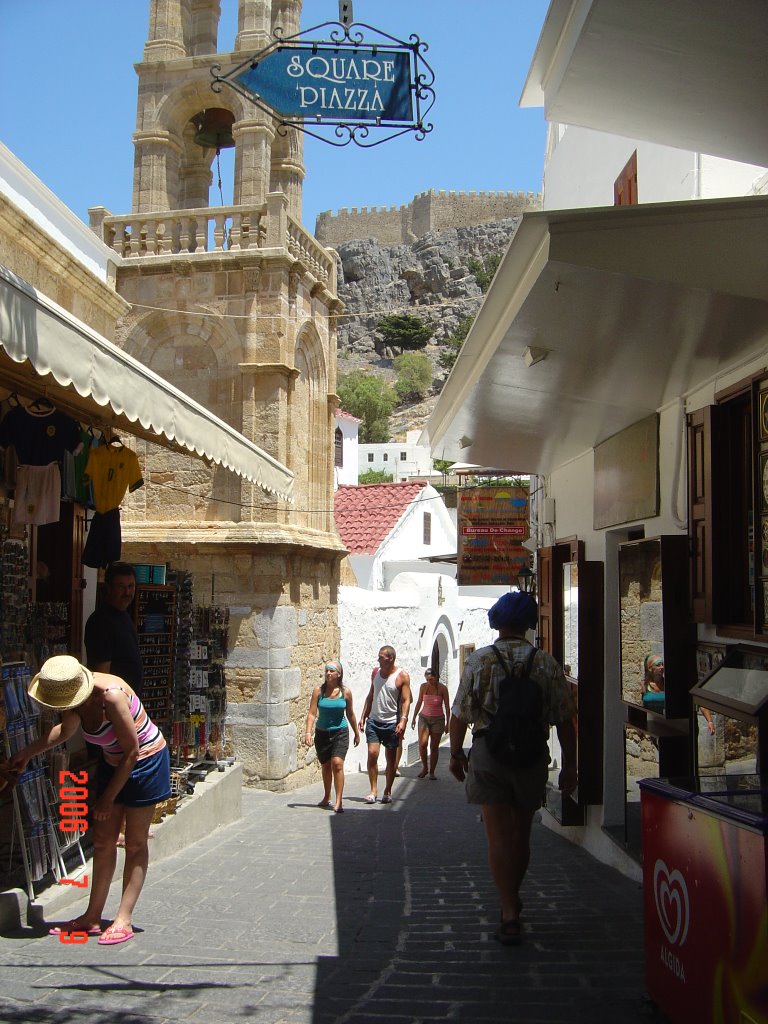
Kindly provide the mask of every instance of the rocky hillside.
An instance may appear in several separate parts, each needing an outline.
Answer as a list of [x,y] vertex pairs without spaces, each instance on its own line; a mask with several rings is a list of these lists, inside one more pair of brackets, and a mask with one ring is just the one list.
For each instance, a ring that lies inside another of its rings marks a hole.
[[403,439],[406,430],[421,428],[431,412],[447,375],[438,362],[441,345],[452,335],[463,318],[476,315],[484,296],[469,263],[474,259],[482,263],[487,257],[504,252],[519,223],[518,217],[496,223],[429,233],[410,245],[380,246],[374,238],[349,241],[337,247],[340,264],[338,293],[347,308],[338,330],[338,371],[341,375],[360,368],[379,373],[392,383],[395,378],[392,361],[395,354],[387,349],[375,326],[382,316],[394,312],[410,312],[434,327],[434,335],[424,351],[432,362],[434,373],[432,391],[422,403],[395,408],[391,421],[393,439]]

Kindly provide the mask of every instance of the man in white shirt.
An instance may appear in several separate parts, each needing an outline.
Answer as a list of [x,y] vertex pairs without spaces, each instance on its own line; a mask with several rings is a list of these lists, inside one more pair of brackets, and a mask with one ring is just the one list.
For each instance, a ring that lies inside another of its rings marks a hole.
[[378,770],[378,759],[381,745],[385,747],[386,767],[386,787],[381,799],[382,804],[392,803],[391,792],[397,768],[399,750],[405,730],[410,706],[412,700],[409,674],[396,666],[396,653],[393,647],[386,645],[380,649],[378,657],[379,667],[372,671],[370,688],[360,720],[360,728],[364,726],[368,747],[367,767],[370,784],[370,792],[364,802],[374,804],[377,798]]

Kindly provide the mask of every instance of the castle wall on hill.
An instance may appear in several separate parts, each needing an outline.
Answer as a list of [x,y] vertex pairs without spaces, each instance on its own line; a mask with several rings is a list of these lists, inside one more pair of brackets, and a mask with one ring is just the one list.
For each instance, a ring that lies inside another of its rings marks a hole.
[[337,212],[327,211],[318,215],[315,232],[317,238],[323,245],[334,246],[358,238],[374,238],[382,245],[411,244],[429,232],[496,222],[541,208],[542,202],[541,194],[521,192],[467,192],[430,190],[416,195],[410,203],[399,206],[383,207],[341,208]]

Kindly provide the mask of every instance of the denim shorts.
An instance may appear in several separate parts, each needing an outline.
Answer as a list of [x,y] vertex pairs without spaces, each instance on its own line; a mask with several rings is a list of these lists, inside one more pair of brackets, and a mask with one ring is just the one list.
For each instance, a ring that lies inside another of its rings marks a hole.
[[[114,803],[132,807],[139,807],[152,805],[167,799],[171,796],[170,777],[170,760],[168,746],[153,755],[138,761],[125,784],[115,798]],[[97,795],[101,795],[109,783],[115,771],[114,767],[101,760],[98,766],[96,783]]]
[[397,723],[380,723],[368,718],[366,722],[365,729],[366,741],[370,744],[381,744],[387,749],[397,749],[401,741],[395,730]]

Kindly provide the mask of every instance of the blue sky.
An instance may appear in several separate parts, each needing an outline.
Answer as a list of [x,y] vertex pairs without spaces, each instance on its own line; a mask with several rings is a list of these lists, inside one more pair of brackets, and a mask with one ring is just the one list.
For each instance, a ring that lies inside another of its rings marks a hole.
[[[308,138],[305,145],[304,224],[312,231],[318,212],[345,206],[389,206],[408,202],[414,194],[429,189],[539,191],[547,130],[542,109],[520,110],[518,102],[549,0],[354,0],[354,17],[405,40],[414,32],[430,45],[426,56],[435,71],[437,99],[430,116],[435,130],[420,143],[409,135],[366,151],[351,145],[340,150]],[[0,139],[84,221],[89,206],[103,205],[116,214],[130,212],[137,80],[132,64],[140,61],[147,33],[150,0],[0,0]],[[338,0],[304,0],[302,29],[338,18]],[[236,0],[223,0],[218,48],[229,51],[236,35]],[[222,155],[225,203],[230,199],[231,153]],[[218,202],[214,185],[210,204]]]

